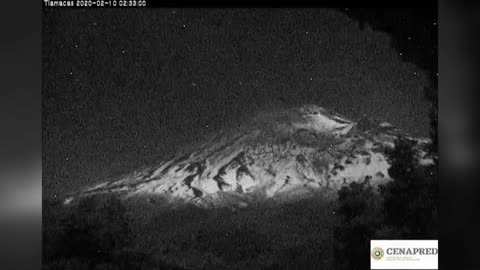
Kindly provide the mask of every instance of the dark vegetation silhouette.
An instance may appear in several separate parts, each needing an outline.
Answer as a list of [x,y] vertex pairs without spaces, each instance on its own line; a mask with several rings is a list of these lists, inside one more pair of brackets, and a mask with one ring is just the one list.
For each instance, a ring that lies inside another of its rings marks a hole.
[[130,229],[130,222],[122,201],[114,196],[92,197],[81,200],[75,206],[65,206],[59,201],[44,201],[43,206],[43,269],[128,269],[178,269],[159,262],[153,265],[145,254],[135,249],[132,242],[133,238]]
[[369,269],[369,257],[365,255],[365,251],[369,251],[369,241],[374,233],[377,225],[381,223],[377,216],[379,207],[378,198],[375,194],[372,187],[366,182],[362,183],[353,183],[348,187],[343,187],[338,193],[339,206],[337,211],[340,221],[334,231],[334,253],[335,269]]
[[[332,252],[333,234],[336,218],[334,213],[335,205],[333,201],[322,200],[322,197],[307,199],[283,205],[275,204],[236,210],[228,209],[203,210],[192,206],[174,210],[150,203],[130,201],[126,203],[113,196],[107,198],[91,197],[81,200],[75,205],[66,206],[58,202],[44,202],[43,269],[232,269],[298,269],[332,269],[333,257]],[[138,207],[143,207],[140,212]]]
[[426,166],[419,166],[415,159],[412,142],[406,139],[399,138],[394,149],[388,152],[392,165],[389,170],[389,174],[394,180],[380,187],[376,192],[367,182],[361,183],[352,183],[347,187],[343,187],[338,193],[338,212],[340,221],[335,229],[335,262],[338,269],[369,269],[369,245],[371,239],[438,239],[439,230],[438,209],[438,193],[437,164]]

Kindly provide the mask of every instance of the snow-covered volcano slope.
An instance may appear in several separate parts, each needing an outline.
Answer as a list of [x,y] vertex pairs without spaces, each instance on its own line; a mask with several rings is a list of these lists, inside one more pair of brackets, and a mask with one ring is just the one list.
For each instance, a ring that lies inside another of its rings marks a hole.
[[[115,192],[127,197],[132,197],[158,195],[171,202],[187,202],[206,207],[231,205],[245,206],[255,201],[270,199],[283,201],[304,197],[317,191],[326,190],[335,191],[353,181],[363,181],[368,180],[375,185],[389,180],[388,169],[390,165],[384,153],[385,147],[392,147],[395,138],[400,133],[387,123],[375,124],[367,120],[356,123],[314,105],[294,109],[271,112],[258,115],[251,123],[235,133],[218,132],[217,136],[187,152],[179,153],[173,160],[165,160],[158,165],[132,174],[122,179],[101,183],[69,198],[67,203],[78,196]],[[419,158],[425,162],[421,147],[427,140],[418,139],[419,151]]]

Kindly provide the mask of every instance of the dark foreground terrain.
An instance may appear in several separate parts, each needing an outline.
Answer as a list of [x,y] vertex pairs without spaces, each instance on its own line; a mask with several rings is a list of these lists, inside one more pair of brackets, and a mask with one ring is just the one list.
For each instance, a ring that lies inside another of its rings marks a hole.
[[120,201],[110,197],[81,202],[79,205],[62,213],[59,217],[72,217],[64,222],[58,219],[50,219],[55,225],[46,229],[47,240],[45,253],[47,265],[52,269],[73,267],[103,269],[137,269],[226,269],[276,269],[281,265],[288,268],[303,265],[310,268],[329,268],[332,263],[333,247],[333,231],[336,220],[332,203],[323,202],[320,198],[303,201],[287,205],[237,210],[226,209],[206,210],[190,207],[174,210],[158,210],[155,206],[138,203],[129,206],[142,207],[141,211],[124,208]]

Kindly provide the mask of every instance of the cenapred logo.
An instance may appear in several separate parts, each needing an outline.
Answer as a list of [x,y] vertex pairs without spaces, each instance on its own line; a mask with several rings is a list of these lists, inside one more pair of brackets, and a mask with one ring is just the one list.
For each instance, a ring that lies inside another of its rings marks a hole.
[[376,247],[372,249],[371,254],[372,258],[376,260],[379,260],[383,258],[384,254],[384,253],[383,249],[379,247]]
[[432,269],[438,269],[438,240],[370,240],[370,269]]

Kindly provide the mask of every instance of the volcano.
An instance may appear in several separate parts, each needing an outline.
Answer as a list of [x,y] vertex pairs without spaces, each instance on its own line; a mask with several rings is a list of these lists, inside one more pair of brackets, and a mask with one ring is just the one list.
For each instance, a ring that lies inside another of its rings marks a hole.
[[316,105],[306,105],[300,107],[260,113],[249,122],[234,130],[219,130],[210,138],[200,144],[180,150],[173,159],[161,161],[158,165],[149,167],[111,181],[102,182],[72,195],[65,200],[67,204],[79,197],[115,193],[125,198],[144,198],[149,201],[159,198],[173,204],[193,204],[204,208],[229,206],[236,207],[244,207],[264,201],[285,202],[307,197],[319,192],[333,195],[342,187],[351,183],[367,181],[375,186],[391,180],[388,173],[390,163],[386,153],[387,149],[394,147],[395,139],[401,136],[416,142],[419,161],[422,164],[432,163],[432,159],[426,156],[425,148],[429,139],[409,137],[389,123],[372,121],[364,117],[356,122]]

